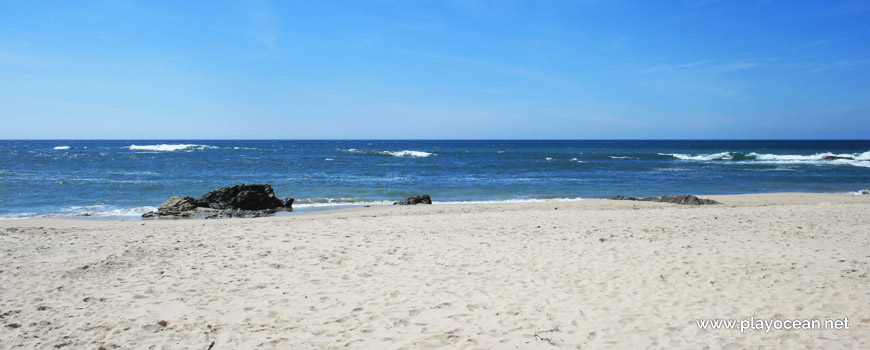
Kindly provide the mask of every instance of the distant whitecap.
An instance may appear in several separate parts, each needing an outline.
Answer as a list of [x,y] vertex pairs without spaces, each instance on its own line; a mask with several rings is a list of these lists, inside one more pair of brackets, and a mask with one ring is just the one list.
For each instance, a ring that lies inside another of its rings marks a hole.
[[350,149],[342,150],[343,151],[356,154],[364,154],[381,155],[385,155],[395,157],[428,157],[436,154],[428,152],[412,150],[392,151],[376,151],[368,150],[368,151],[351,148]]
[[130,151],[131,150],[158,151],[163,152],[168,152],[181,150],[194,149],[198,150],[207,149],[213,149],[218,148],[213,146],[190,144],[159,144],[157,145],[133,145],[129,146]]
[[406,150],[401,151],[395,151],[397,152],[389,151],[380,152],[389,155],[396,157],[428,157],[433,155],[433,153],[426,152],[422,151]]

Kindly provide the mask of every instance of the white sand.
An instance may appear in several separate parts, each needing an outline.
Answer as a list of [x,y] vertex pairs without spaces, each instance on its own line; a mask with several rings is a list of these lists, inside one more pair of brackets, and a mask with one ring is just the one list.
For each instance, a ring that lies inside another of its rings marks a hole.
[[[870,343],[870,196],[803,194],[710,196],[726,204],[696,207],[657,203],[591,200],[568,202],[377,207],[259,219],[160,221],[109,221],[38,219],[0,221],[0,348],[209,349],[290,348],[541,348],[750,348],[861,348]],[[849,319],[849,330],[698,330],[695,319],[768,319]]]

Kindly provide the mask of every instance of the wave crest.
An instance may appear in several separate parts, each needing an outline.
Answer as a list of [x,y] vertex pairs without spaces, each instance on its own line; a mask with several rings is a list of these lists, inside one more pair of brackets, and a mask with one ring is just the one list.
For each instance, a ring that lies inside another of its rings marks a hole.
[[129,148],[131,150],[141,150],[154,151],[169,152],[181,150],[196,150],[211,149],[215,149],[218,147],[205,145],[187,144],[159,144],[157,145],[130,145]]
[[395,157],[408,157],[415,158],[428,157],[436,154],[428,152],[412,150],[392,151],[381,151],[359,150],[352,148],[343,151],[356,154],[364,154],[385,155]]
[[718,160],[732,160],[733,158],[731,152],[722,152],[720,153],[710,154],[704,155],[706,154],[695,155],[674,153],[670,154],[658,153],[659,155],[670,156],[683,160],[699,160],[703,161]]
[[870,167],[870,151],[860,153],[851,153],[837,154],[829,152],[819,153],[808,155],[796,155],[762,154],[754,152],[747,153],[739,152],[723,152],[711,154],[702,154],[696,155],[672,153],[657,153],[663,156],[670,156],[682,160],[707,161],[740,161],[739,164],[753,163],[772,164],[814,164],[818,165],[831,164],[845,164],[862,167]]

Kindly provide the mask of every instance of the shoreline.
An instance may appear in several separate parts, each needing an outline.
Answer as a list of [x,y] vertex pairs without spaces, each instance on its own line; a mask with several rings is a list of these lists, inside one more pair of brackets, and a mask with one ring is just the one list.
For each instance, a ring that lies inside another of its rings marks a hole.
[[[305,215],[314,212],[341,210],[351,207],[387,207],[392,206],[392,201],[382,200],[383,201],[335,203],[304,203],[296,207],[294,211],[286,212],[280,212],[272,216]],[[137,221],[142,220],[141,215],[104,215],[91,213],[91,215],[75,214],[46,214],[24,217],[0,217],[0,222],[11,220],[54,219],[90,220],[101,221]],[[573,198],[527,199],[488,200],[474,201],[433,201],[433,205],[467,205],[490,204],[530,203],[565,202],[588,200],[610,200],[610,198],[588,198],[579,197]],[[773,195],[786,194],[827,195],[840,195],[863,196],[868,195],[857,191],[851,192],[782,192],[760,193],[720,194],[714,195],[696,195],[700,198],[709,198],[720,197],[727,198],[733,196]],[[152,212],[157,207],[150,207]]]
[[[699,196],[723,202],[717,205],[691,206],[652,202],[597,200],[558,202],[357,207],[298,215],[226,220],[165,220],[113,221],[52,218],[0,221],[0,322],[0,348],[104,347],[213,348],[409,348],[432,347],[469,348],[626,348],[649,347],[686,348],[719,347],[859,348],[870,340],[870,256],[866,255],[870,242],[870,197],[840,194],[780,193],[768,194]],[[699,329],[695,320],[718,319],[849,319],[849,330],[753,331]]]

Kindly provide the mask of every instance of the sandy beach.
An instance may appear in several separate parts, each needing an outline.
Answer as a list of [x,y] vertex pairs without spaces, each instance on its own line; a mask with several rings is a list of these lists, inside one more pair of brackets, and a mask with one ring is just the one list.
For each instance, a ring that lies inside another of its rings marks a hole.
[[[247,349],[251,348],[306,349],[350,348],[381,349],[458,348],[470,349],[723,348],[860,348],[870,341],[870,196],[789,193],[706,197],[723,203],[706,207],[630,201],[586,200],[560,202],[383,206],[254,219],[117,221],[69,219],[0,220],[0,349]],[[775,330],[699,329],[697,319],[848,320],[849,329]]]

